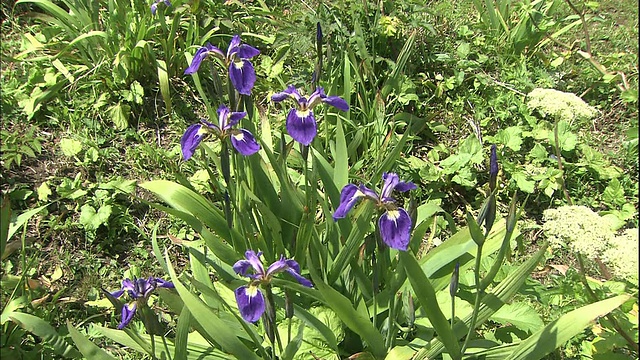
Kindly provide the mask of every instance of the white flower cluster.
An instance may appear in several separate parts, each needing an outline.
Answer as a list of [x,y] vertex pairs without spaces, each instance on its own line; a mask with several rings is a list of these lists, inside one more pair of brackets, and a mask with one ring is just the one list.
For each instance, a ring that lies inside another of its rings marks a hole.
[[554,247],[568,247],[570,250],[578,252],[591,259],[597,257],[602,254],[607,247],[614,235],[607,223],[605,223],[599,215],[588,208],[584,206],[563,206],[556,209],[548,209],[544,211],[543,218],[545,222],[543,226],[543,230],[550,243]]
[[637,285],[638,283],[638,274],[639,270],[638,255],[640,237],[638,228],[626,230],[621,234],[613,238],[610,247],[606,249],[601,258],[604,262],[608,264],[614,274],[618,277],[626,279]]
[[544,221],[543,230],[552,247],[557,248],[564,247],[581,254],[590,259],[598,258],[605,263],[616,277],[626,279],[637,284],[638,278],[638,244],[639,240],[638,229],[629,229],[617,237],[609,222],[604,218],[585,206],[563,206],[556,209],[548,209],[544,211],[543,217]]
[[597,110],[586,103],[579,97],[572,93],[568,93],[552,89],[535,88],[527,96],[528,100],[527,105],[529,109],[536,110],[545,116],[550,116],[558,120],[564,120],[570,123],[577,119],[584,120],[589,120],[597,114]]

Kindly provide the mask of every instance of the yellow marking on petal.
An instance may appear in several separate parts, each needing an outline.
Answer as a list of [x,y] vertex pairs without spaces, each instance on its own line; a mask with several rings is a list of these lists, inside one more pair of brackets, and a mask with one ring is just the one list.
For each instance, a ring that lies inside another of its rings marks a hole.
[[310,110],[296,110],[296,115],[300,118],[305,118],[309,116],[310,112]]
[[258,287],[256,286],[249,286],[246,290],[245,292],[247,296],[251,297],[255,297],[258,293]]
[[244,139],[244,133],[240,132],[239,133],[233,134],[233,136],[236,140],[241,141],[245,140]]
[[244,61],[240,60],[242,61],[234,61],[233,64],[236,69],[242,69],[244,65]]
[[387,212],[387,218],[396,222],[400,216],[400,212],[396,210],[390,210],[388,211]]
[[195,136],[202,136],[208,133],[209,131],[207,127],[203,126],[201,126],[199,130],[197,132]]
[[354,197],[362,197],[366,195],[362,192],[363,191],[358,190],[354,193]]

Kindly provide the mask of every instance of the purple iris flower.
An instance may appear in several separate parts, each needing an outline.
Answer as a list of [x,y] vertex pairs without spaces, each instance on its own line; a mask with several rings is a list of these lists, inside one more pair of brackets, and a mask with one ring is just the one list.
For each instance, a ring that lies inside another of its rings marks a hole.
[[167,7],[170,7],[171,6],[171,2],[168,0],[155,0],[153,4],[151,6],[151,11],[153,15],[155,15],[157,11],[158,6],[160,3],[164,3]]
[[[307,279],[300,275],[300,268],[298,263],[291,259],[286,259],[282,256],[265,270],[260,259],[262,252],[255,253],[252,249],[245,252],[245,260],[239,260],[233,266],[234,271],[241,276],[249,277],[251,280],[248,286],[241,286],[235,290],[235,296],[240,313],[244,320],[248,322],[255,322],[260,319],[265,310],[265,300],[263,295],[259,288],[260,284],[269,284],[273,276],[278,273],[287,271],[290,274],[302,285],[308,287],[313,287],[313,284]],[[252,275],[247,273],[251,267],[253,271]]]
[[189,75],[197,72],[202,61],[209,55],[213,55],[223,59],[229,67],[229,77],[232,84],[239,93],[245,95],[250,95],[256,79],[255,69],[249,59],[261,54],[259,50],[247,44],[241,44],[240,35],[234,35],[229,45],[226,55],[219,49],[209,43],[197,50],[189,67],[185,70],[184,74]]
[[147,279],[142,278],[131,280],[127,278],[122,281],[122,288],[110,294],[114,297],[119,299],[126,291],[133,302],[126,304],[122,308],[121,321],[118,326],[118,329],[122,329],[128,325],[135,315],[138,306],[146,306],[146,302],[150,294],[158,287],[165,288],[174,288],[174,284],[159,278],[150,277]]
[[287,116],[286,125],[287,130],[291,137],[295,140],[306,146],[310,144],[317,134],[317,126],[313,111],[313,108],[320,103],[325,103],[334,107],[342,111],[348,111],[349,107],[346,101],[340,97],[336,96],[327,96],[322,87],[318,87],[311,95],[308,99],[302,96],[294,86],[290,85],[287,89],[282,92],[274,94],[271,98],[272,101],[279,102],[292,97],[296,102],[296,108],[291,108]]
[[240,154],[246,156],[251,155],[259,151],[260,147],[252,133],[245,129],[232,129],[240,120],[246,116],[246,112],[232,112],[223,104],[218,108],[217,112],[219,120],[219,126],[202,119],[200,124],[194,124],[188,127],[181,139],[181,146],[183,157],[186,161],[193,155],[196,148],[202,141],[206,134],[211,133],[216,135],[223,141],[229,135],[232,144]]
[[370,189],[363,185],[357,186],[353,184],[348,184],[341,190],[340,203],[333,215],[334,221],[346,217],[347,214],[359,200],[363,198],[371,200],[375,202],[377,206],[385,211],[380,217],[378,223],[382,241],[391,248],[406,251],[409,244],[412,225],[411,219],[407,211],[397,205],[395,200],[390,196],[394,189],[403,192],[416,189],[416,185],[411,182],[406,182],[400,181],[398,175],[394,173],[383,173],[383,187],[380,196]]

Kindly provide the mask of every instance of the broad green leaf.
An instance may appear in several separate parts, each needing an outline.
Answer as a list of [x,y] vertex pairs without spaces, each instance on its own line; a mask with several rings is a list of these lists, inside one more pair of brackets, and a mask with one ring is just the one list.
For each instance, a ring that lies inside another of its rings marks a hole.
[[534,360],[541,359],[548,354],[582,332],[586,327],[597,319],[611,312],[629,299],[630,295],[620,295],[576,309],[562,316],[528,338],[520,343],[520,344],[506,360]]
[[495,137],[498,142],[515,151],[520,151],[521,146],[523,142],[522,135],[522,129],[518,126],[512,126],[507,128],[499,130]]
[[334,181],[337,189],[342,189],[348,182],[349,168],[348,164],[347,147],[343,128],[342,121],[340,117],[338,117],[336,127],[336,149],[335,160]]
[[[211,346],[201,335],[196,332],[192,332],[187,335],[187,355],[186,359],[191,360],[201,360],[205,359],[220,360],[229,360],[229,355]],[[94,325],[98,332],[110,339],[124,346],[146,355],[147,351],[135,340],[130,337],[125,331],[108,328]],[[166,349],[164,344],[156,347],[155,351],[157,359],[169,359],[171,354],[175,354],[176,346],[171,339],[165,339],[166,343]],[[150,336],[139,334],[143,342],[150,343]]]
[[609,183],[605,189],[602,195],[604,201],[610,204],[619,206],[625,204],[626,200],[624,194],[624,190],[617,178],[613,178]]
[[130,86],[130,89],[129,96],[127,99],[127,101],[141,105],[143,101],[144,95],[144,90],[143,88],[138,81],[133,81]]
[[411,347],[406,345],[404,346],[396,346],[390,351],[389,352],[385,358],[385,360],[401,360],[412,359],[412,358],[416,351]]
[[[559,120],[557,124],[558,130],[558,139],[560,147],[563,151],[571,151],[575,149],[577,142],[577,136],[571,132],[570,125],[567,121],[563,120]],[[552,145],[555,146],[555,135],[552,130],[549,134],[549,140]]]
[[544,325],[540,316],[530,305],[522,302],[517,302],[505,305],[501,308],[488,319],[500,323],[504,325],[511,324],[524,331],[533,333],[543,327]]
[[29,219],[38,213],[46,208],[50,204],[47,204],[28,211],[21,214],[13,221],[8,225],[8,232],[6,240],[8,242],[13,236],[17,230],[25,224],[26,224]]
[[[294,356],[299,352],[303,337],[305,328],[304,324],[301,324],[297,327],[298,329],[297,335],[287,343],[285,349],[280,357],[284,360],[290,360],[294,359]],[[278,326],[278,332],[280,333],[280,337],[287,339],[284,334],[281,333],[281,328],[282,327]]]
[[113,122],[117,130],[125,130],[128,126],[129,116],[131,109],[129,105],[119,103],[116,105],[112,106],[109,110],[110,115]]
[[83,335],[68,321],[67,326],[71,337],[78,348],[82,354],[86,359],[105,360],[116,360],[113,356],[101,349]]
[[73,157],[80,153],[82,150],[82,143],[79,141],[74,139],[64,138],[65,139],[61,139],[59,144],[62,151],[64,155],[69,157]]
[[166,63],[162,60],[156,60],[159,83],[161,92],[165,105],[166,113],[171,116],[172,112],[172,106],[170,90],[169,83],[169,78]]
[[[319,358],[329,360],[336,360],[340,359],[336,350],[332,349],[320,332],[296,316],[291,319],[292,326],[292,330],[299,329],[299,334],[301,334],[300,326],[302,326],[304,336],[303,340],[300,344],[296,345],[287,344],[286,347],[297,346],[297,352],[291,355],[293,360],[305,360],[309,358],[309,354],[312,353]],[[342,341],[345,333],[342,322],[332,310],[328,308],[318,306],[310,309],[308,314],[327,326],[329,331],[338,338],[338,341]],[[285,345],[288,333],[288,319],[279,324],[278,328],[279,334]],[[293,343],[297,339],[292,339]]]
[[[386,353],[383,337],[372,324],[369,318],[365,318],[355,309],[347,298],[325,283],[317,274],[313,266],[309,266],[310,274],[313,280],[314,285],[318,290],[322,296],[326,305],[332,309],[345,324],[349,328],[360,336],[367,345],[370,350],[379,358],[383,358]],[[312,264],[312,262],[308,255],[307,263]]]
[[175,343],[174,360],[187,360],[187,355],[188,335],[192,318],[191,314],[185,305],[182,310],[178,319],[176,332]]
[[107,225],[110,216],[112,211],[112,205],[104,205],[99,208],[97,212],[92,206],[88,204],[84,204],[81,208],[81,212],[79,222],[83,225],[85,229],[90,230],[95,230],[101,225]]
[[438,336],[453,358],[459,358],[461,353],[460,345],[456,336],[451,328],[449,323],[439,307],[438,304],[435,291],[430,281],[422,270],[418,262],[412,253],[400,251],[398,255],[399,261],[404,267],[413,290],[421,304],[424,312],[426,313]]
[[64,357],[70,357],[77,358],[81,357],[81,354],[61,336],[58,333],[48,322],[40,318],[30,314],[18,312],[14,312],[7,314],[2,315],[25,330],[41,338],[45,342],[53,348],[53,352]]
[[536,143],[528,155],[528,158],[533,159],[538,161],[542,161],[548,158],[548,151],[540,143]]
[[232,243],[232,233],[234,230],[230,229],[221,211],[218,209],[205,198],[189,189],[179,184],[164,180],[155,180],[140,184],[139,186],[152,192],[162,200],[177,210],[190,214],[197,218],[203,223],[213,230],[227,242]]
[[528,179],[527,175],[525,173],[518,171],[516,171],[516,172],[512,174],[512,179],[514,179],[519,189],[527,193],[533,193],[535,190],[535,182]]

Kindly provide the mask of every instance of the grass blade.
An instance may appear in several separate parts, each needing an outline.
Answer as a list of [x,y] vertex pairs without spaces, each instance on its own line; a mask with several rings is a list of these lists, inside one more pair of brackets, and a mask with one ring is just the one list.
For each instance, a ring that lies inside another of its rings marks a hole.
[[78,348],[82,354],[86,359],[99,360],[114,360],[116,358],[101,349],[96,345],[79,332],[70,322],[67,322],[67,326],[71,337]]
[[55,353],[64,357],[71,357],[76,358],[81,357],[81,353],[79,352],[62,337],[58,333],[48,322],[36,316],[19,312],[14,312],[6,315],[7,318],[25,330],[41,338],[52,347]]
[[541,359],[548,354],[582,332],[587,326],[598,318],[609,313],[621,305],[631,297],[628,294],[620,295],[585,306],[572,311],[562,316],[528,338],[520,343],[520,344],[506,360],[532,360]]
[[420,266],[414,255],[408,252],[399,252],[399,259],[404,267],[412,287],[424,310],[443,344],[453,358],[460,358],[461,351],[459,342],[448,322],[438,305],[434,288]]

